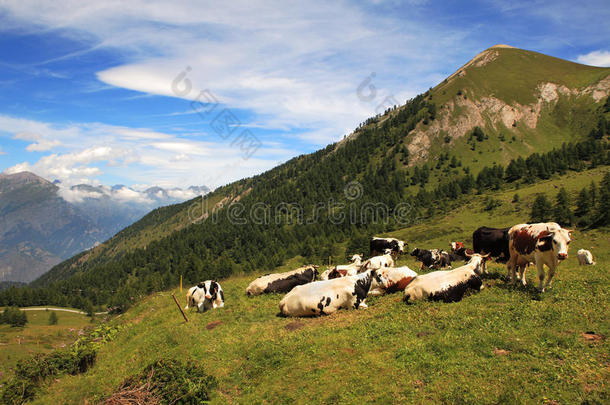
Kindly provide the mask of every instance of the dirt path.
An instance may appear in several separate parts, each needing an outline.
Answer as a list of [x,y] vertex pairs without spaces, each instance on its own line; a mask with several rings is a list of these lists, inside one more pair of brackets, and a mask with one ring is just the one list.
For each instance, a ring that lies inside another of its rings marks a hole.
[[[88,314],[86,312],[70,309],[63,308],[47,307],[37,307],[35,308],[20,308],[20,310],[25,311],[47,311],[45,310],[54,311],[59,311],[75,313],[84,315]],[[109,313],[107,312],[95,312],[94,315],[103,315]]]

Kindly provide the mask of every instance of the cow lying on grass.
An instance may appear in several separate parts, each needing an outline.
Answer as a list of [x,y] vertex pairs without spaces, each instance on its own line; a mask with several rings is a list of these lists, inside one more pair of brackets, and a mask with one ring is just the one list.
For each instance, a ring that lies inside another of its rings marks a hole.
[[219,283],[212,280],[207,280],[200,283],[196,286],[191,287],[188,291],[186,296],[187,298],[187,304],[185,309],[196,306],[199,312],[202,312],[211,309],[219,308],[224,306],[224,293]]
[[385,288],[379,284],[371,288],[368,295],[377,296],[389,293],[393,293],[399,291],[404,291],[405,288],[418,274],[412,270],[407,266],[400,267],[385,267],[377,270],[378,275],[388,280]]
[[579,265],[596,265],[596,263],[593,259],[592,253],[589,251],[584,249],[580,249],[577,253],[578,261],[579,261]]
[[362,272],[369,270],[379,269],[385,267],[394,267],[394,261],[392,257],[392,253],[390,249],[386,249],[384,255],[372,257],[363,263],[359,271]]
[[405,287],[403,300],[407,303],[418,300],[425,299],[436,301],[453,302],[460,301],[468,289],[472,289],[477,291],[482,288],[482,282],[480,277],[484,270],[486,260],[488,255],[482,256],[478,254],[472,254],[468,263],[465,265],[455,269],[446,271],[437,271],[426,274],[419,275]]
[[246,289],[246,294],[252,296],[269,293],[283,293],[288,292],[296,286],[309,283],[315,280],[318,275],[318,265],[306,265],[292,271],[282,273],[268,274],[260,277],[251,282]]
[[296,287],[281,300],[279,306],[280,311],[284,316],[301,317],[308,316],[329,315],[340,309],[358,308],[366,308],[365,300],[370,290],[379,286],[387,290],[387,280],[375,270],[370,270],[357,275],[322,281],[318,281]]
[[424,267],[432,269],[446,268],[447,267],[451,268],[451,259],[446,251],[442,251],[437,249],[427,250],[416,248],[411,252],[411,256],[414,256],[417,260],[421,262],[420,267],[421,271]]
[[334,267],[327,270],[320,275],[320,280],[327,280],[347,276],[352,276],[358,274],[361,268],[362,264],[362,256],[357,254],[352,256],[351,261],[352,263],[348,265],[338,265]]

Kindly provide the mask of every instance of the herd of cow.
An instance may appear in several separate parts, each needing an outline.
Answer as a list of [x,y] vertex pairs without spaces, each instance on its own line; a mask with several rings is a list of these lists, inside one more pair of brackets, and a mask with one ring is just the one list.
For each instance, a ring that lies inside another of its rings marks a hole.
[[[543,293],[549,286],[559,263],[567,258],[572,231],[563,228],[556,223],[521,224],[502,229],[482,227],[473,232],[473,249],[467,249],[462,242],[450,242],[451,251],[415,249],[410,253],[421,263],[419,270],[424,268],[438,270],[424,274],[418,274],[407,266],[395,267],[394,259],[405,251],[406,242],[393,238],[373,238],[370,242],[370,252],[372,257],[364,262],[361,254],[352,255],[350,264],[333,266],[319,275],[317,265],[307,265],[289,272],[264,275],[251,282],[246,289],[246,295],[253,296],[269,293],[287,293],[279,303],[280,313],[285,316],[314,316],[330,314],[340,309],[365,308],[367,296],[403,291],[403,299],[406,303],[422,299],[450,302],[460,301],[468,289],[479,291],[483,285],[481,277],[486,271],[486,262],[492,259],[507,264],[509,280],[526,285],[526,272],[529,264],[535,264],[538,270],[539,290]],[[186,308],[195,306],[201,311],[224,306],[224,294],[219,282],[207,280],[188,290]],[[595,265],[591,253],[581,248],[577,253],[580,265]],[[460,261],[466,263],[454,269],[451,263]],[[545,275],[544,265],[548,268],[548,275]]]

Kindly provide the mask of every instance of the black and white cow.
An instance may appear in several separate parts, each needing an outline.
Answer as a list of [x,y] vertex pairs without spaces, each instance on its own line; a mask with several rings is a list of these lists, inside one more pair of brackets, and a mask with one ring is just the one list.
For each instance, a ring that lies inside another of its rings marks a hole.
[[438,249],[427,250],[416,248],[411,252],[411,256],[414,256],[417,260],[421,262],[420,266],[420,270],[424,268],[424,267],[432,269],[446,268],[447,267],[451,268],[451,259],[449,255],[446,251],[442,251]]
[[186,296],[187,298],[187,304],[185,309],[196,306],[199,312],[203,312],[210,309],[220,308],[224,306],[224,294],[222,288],[219,283],[213,280],[207,280],[200,283],[196,286],[191,287],[188,291]]
[[406,287],[404,291],[403,301],[407,303],[423,299],[435,301],[453,302],[460,301],[468,289],[472,289],[477,291],[483,288],[482,281],[480,277],[484,270],[487,255],[483,256],[477,254],[473,254],[468,263],[456,269],[444,271],[437,271],[417,276]]
[[391,253],[395,257],[403,253],[406,242],[395,238],[389,238],[373,237],[370,242],[370,255],[374,256],[383,254],[386,250],[386,249],[390,249]]
[[288,292],[296,286],[309,283],[316,280],[318,273],[318,265],[306,265],[292,271],[282,273],[268,274],[260,277],[251,282],[246,289],[246,294],[252,296],[269,293],[283,293]]
[[358,309],[367,307],[365,300],[370,289],[379,286],[387,289],[387,280],[378,274],[376,270],[370,270],[357,275],[310,283],[296,287],[285,296],[279,303],[280,312],[285,316],[297,317],[327,315],[331,314],[340,309]]

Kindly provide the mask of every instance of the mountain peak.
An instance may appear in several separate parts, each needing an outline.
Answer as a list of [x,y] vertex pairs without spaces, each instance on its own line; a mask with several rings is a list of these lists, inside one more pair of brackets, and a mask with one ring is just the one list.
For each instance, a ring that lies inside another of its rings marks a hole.
[[518,49],[514,47],[509,45],[503,44],[497,44],[487,49],[502,48],[507,48]]

